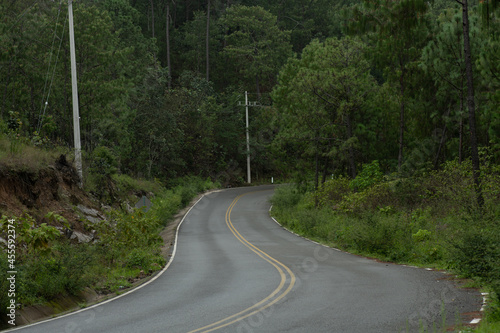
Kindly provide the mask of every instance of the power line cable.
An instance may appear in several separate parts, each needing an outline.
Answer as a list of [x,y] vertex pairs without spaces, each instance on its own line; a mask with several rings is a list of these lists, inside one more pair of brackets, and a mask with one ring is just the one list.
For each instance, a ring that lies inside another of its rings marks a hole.
[[7,32],[11,32],[10,31],[19,21],[30,9],[40,2],[40,0],[36,0],[32,5],[25,9],[22,13],[17,16],[15,21],[7,31]]
[[[50,72],[50,67],[52,62],[53,48],[57,34],[57,23],[58,25],[62,4],[62,0],[60,2],[56,23],[54,30],[54,35],[52,44],[51,48],[51,52],[47,72],[44,89],[42,97],[42,103],[39,118],[39,123],[37,128],[37,132],[40,133],[46,111],[47,108],[55,73],[57,66],[58,61],[64,35],[61,36],[58,50],[54,66],[52,72],[52,76],[51,76],[49,88],[47,93],[47,97],[45,100],[45,106],[43,102],[45,96],[46,86],[47,86],[48,76]],[[65,30],[66,24],[67,22],[67,15],[64,22],[63,33]],[[43,109],[43,115],[42,112],[42,107]]]

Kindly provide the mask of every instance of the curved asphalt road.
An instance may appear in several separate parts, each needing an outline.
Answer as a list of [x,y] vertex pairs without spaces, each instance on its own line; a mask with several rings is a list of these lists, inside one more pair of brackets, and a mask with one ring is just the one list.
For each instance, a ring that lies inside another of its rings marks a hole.
[[180,228],[175,257],[168,269],[154,281],[129,294],[102,305],[75,314],[19,329],[22,332],[57,332],[74,333],[87,332],[126,333],[151,332],[417,332],[423,328],[431,331],[442,326],[443,320],[449,326],[466,320],[461,314],[479,310],[482,303],[478,292],[459,289],[442,273],[378,262],[327,248],[294,235],[283,229],[269,217],[269,200],[273,187],[260,187],[225,190],[205,195],[189,212]]

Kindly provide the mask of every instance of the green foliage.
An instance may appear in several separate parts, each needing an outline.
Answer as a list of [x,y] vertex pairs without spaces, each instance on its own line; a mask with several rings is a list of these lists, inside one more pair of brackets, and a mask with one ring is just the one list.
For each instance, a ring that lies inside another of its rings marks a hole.
[[415,242],[422,242],[430,239],[431,233],[430,231],[423,229],[419,229],[417,233],[412,234],[412,237]]
[[[494,281],[497,283],[500,278],[500,250],[498,246],[500,239],[498,232],[498,228],[479,229],[473,226],[470,226],[462,231],[460,237],[451,241],[452,248],[451,253],[451,259],[455,268],[468,277],[479,277],[484,279],[489,282]],[[497,288],[496,292],[500,291]]]
[[96,226],[101,245],[106,248],[111,248],[116,251],[127,249],[132,249],[136,247],[147,247],[157,244],[162,241],[158,234],[160,226],[159,221],[146,215],[142,210],[135,210],[132,214],[125,213],[121,213],[117,211],[112,211],[108,219]]
[[49,227],[46,223],[42,223],[39,227],[32,229],[28,230],[27,235],[29,239],[28,244],[29,248],[30,248],[34,251],[38,250],[43,253],[50,250],[49,243],[60,237],[60,233],[58,229],[54,227],[50,226]]
[[280,68],[291,54],[290,31],[282,31],[277,24],[277,17],[273,15],[261,7],[257,6],[249,7],[241,5],[235,5],[226,9],[225,15],[218,22],[230,32],[225,36],[226,44],[223,52],[234,65],[235,69],[239,72],[248,83],[245,85],[253,87],[255,82],[257,86],[257,93],[260,94],[260,85],[264,86],[269,91],[275,81],[276,69]]
[[115,174],[111,177],[116,184],[116,186],[126,192],[130,191],[133,192],[141,192],[139,191],[150,192],[156,194],[162,192],[164,189],[163,185],[156,179],[152,181],[130,177],[129,175],[123,174]]
[[302,196],[294,187],[290,186],[279,186],[275,191],[275,195],[272,197],[271,202],[274,205],[279,207],[283,209],[295,207],[299,202]]
[[329,180],[322,184],[320,188],[314,193],[320,206],[335,204],[342,201],[344,197],[350,193],[350,182],[348,178],[340,176],[336,178]]
[[155,271],[161,268],[165,263],[165,259],[160,255],[158,250],[155,251],[153,248],[145,248],[147,249],[139,248],[134,248],[127,256],[125,259],[125,263],[126,267],[133,268],[139,268],[147,272],[151,271],[149,270]]
[[294,157],[314,159],[317,176],[319,168],[319,161],[335,161],[334,165],[340,167],[346,165],[352,178],[356,175],[357,155],[354,151],[363,146],[368,137],[372,135],[374,122],[370,123],[362,121],[366,119],[372,120],[370,113],[371,109],[367,106],[377,86],[370,72],[370,66],[365,57],[366,44],[358,39],[345,37],[341,39],[330,38],[322,42],[314,40],[305,48],[300,59],[291,58],[281,71],[278,84],[273,91],[273,98],[278,111],[278,115],[281,128],[275,143],[282,148],[304,152],[302,156],[290,155]]
[[90,169],[89,167],[91,173],[97,175],[104,177],[110,177],[117,172],[117,163],[116,159],[111,150],[107,147],[103,146],[98,146],[92,153],[91,158]]
[[93,253],[87,245],[76,246],[65,242],[61,242],[54,245],[49,255],[41,256],[35,255],[25,259],[19,267],[19,296],[18,301],[22,304],[38,304],[48,301],[57,296],[61,295],[70,294],[75,295],[96,278],[92,273],[91,266],[94,262],[95,258]]
[[112,203],[113,201],[114,192],[112,184],[112,177],[117,171],[117,163],[116,158],[110,149],[103,146],[98,146],[92,153],[90,157],[90,165],[88,170],[89,172],[86,178],[86,187],[91,191],[95,193],[99,199]]
[[[38,227],[34,218],[27,213],[25,213],[18,217],[11,217],[15,220],[16,240],[16,247],[19,251],[19,255],[23,256],[30,255],[34,253],[40,253],[45,254],[51,251],[51,243],[58,239],[61,235],[58,229],[45,223],[41,223]],[[8,224],[9,217],[3,215],[0,221],[0,232],[6,234],[8,229],[9,222]],[[53,216],[54,214],[49,213],[49,216]],[[21,249],[26,249],[26,253]]]
[[383,177],[383,174],[380,168],[379,161],[375,160],[368,164],[364,164],[362,170],[349,184],[350,188],[360,191],[362,191],[382,181]]

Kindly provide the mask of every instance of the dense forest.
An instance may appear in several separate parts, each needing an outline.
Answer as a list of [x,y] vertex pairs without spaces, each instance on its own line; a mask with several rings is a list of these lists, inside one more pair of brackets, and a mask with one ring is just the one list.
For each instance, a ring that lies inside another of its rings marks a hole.
[[[354,178],[363,163],[378,160],[385,172],[397,172],[408,175],[439,167],[444,161],[474,159],[488,148],[498,163],[500,140],[500,71],[499,14],[495,2],[468,3],[449,0],[423,1],[333,1],[322,0],[260,1],[74,0],[75,34],[82,145],[87,168],[97,159],[108,158],[120,172],[142,177],[165,179],[191,174],[215,178],[223,176],[227,182],[243,181],[246,157],[244,92],[249,91],[249,101],[258,107],[250,108],[250,151],[254,178],[316,175],[316,184],[330,174],[344,174]],[[73,145],[73,133],[67,1],[34,0],[30,1],[2,0],[0,4],[0,57],[1,130],[16,140],[23,140],[44,147]],[[469,37],[464,49],[464,29],[466,25]]]
[[[21,282],[19,302],[25,306],[47,301],[63,293],[73,294],[88,286],[102,292],[114,292],[132,280],[165,264],[159,250],[163,243],[158,233],[181,207],[185,207],[199,191],[245,184],[247,156],[251,158],[253,181],[260,182],[278,181],[294,184],[276,189],[272,213],[288,229],[331,246],[388,261],[450,269],[490,292],[490,320],[500,324],[500,10],[497,0],[299,0],[277,1],[245,0],[78,0],[73,2],[84,189],[106,206],[118,205],[95,235],[105,241],[74,247],[49,223],[65,219],[52,211],[38,221],[27,212],[19,215],[18,262]],[[69,30],[68,0],[0,0],[0,172],[8,176],[8,161],[24,154],[33,165],[43,156],[25,149],[45,153],[53,160],[73,162],[74,139]],[[135,193],[155,195],[153,212],[144,215],[123,208],[117,192],[133,188]],[[6,270],[0,272],[0,290],[7,290]],[[246,141],[246,105],[249,112],[249,150]],[[5,234],[8,218],[2,215],[0,229]],[[45,239],[41,247],[31,240]],[[19,172],[29,174],[23,164]]]

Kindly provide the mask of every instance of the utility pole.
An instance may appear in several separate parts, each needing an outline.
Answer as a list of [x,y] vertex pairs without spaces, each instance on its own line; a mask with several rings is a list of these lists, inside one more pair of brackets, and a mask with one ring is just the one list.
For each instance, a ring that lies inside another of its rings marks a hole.
[[245,97],[246,117],[246,135],[247,155],[247,181],[250,185],[251,181],[251,177],[250,160],[250,155],[249,136],[249,124],[248,105],[248,94],[246,90],[245,92]]
[[[247,109],[251,106],[255,107],[258,106],[257,102],[248,102],[248,93],[249,92],[245,91],[245,105],[244,103],[246,114],[246,138],[247,160],[247,183],[251,184],[251,177],[250,158],[250,154],[249,123],[249,109]],[[241,102],[239,102],[240,107],[241,106]]]
[[79,114],[78,92],[77,85],[76,63],[75,48],[74,38],[73,19],[73,15],[72,4],[73,0],[68,0],[69,29],[70,39],[70,50],[71,66],[72,88],[73,119],[74,127],[74,135],[75,157],[75,164],[79,178],[80,184],[81,188],[83,184],[81,149],[80,133]]

